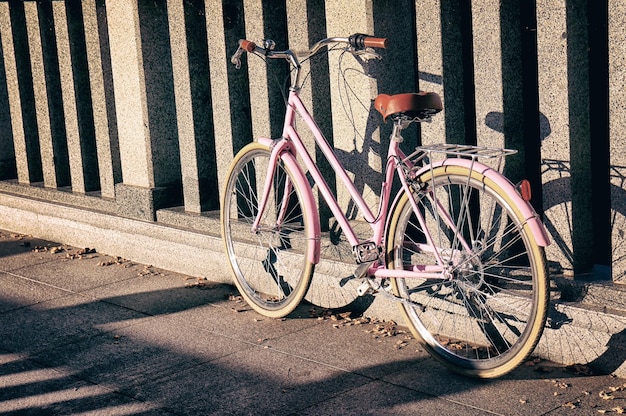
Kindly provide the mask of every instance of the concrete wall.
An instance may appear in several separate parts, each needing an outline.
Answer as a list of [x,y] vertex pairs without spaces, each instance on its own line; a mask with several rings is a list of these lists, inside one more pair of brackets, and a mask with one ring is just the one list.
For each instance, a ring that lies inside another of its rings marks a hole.
[[[99,250],[172,269],[229,281],[222,264],[212,265],[208,258],[220,259],[217,213],[221,189],[233,154],[257,135],[279,136],[284,102],[278,85],[288,74],[284,66],[250,58],[238,72],[228,61],[240,38],[276,40],[277,47],[305,48],[321,37],[366,32],[391,39],[373,79],[356,73],[356,64],[345,56],[341,72],[336,51],[306,64],[312,70],[303,97],[367,198],[375,205],[382,149],[388,141],[389,128],[371,110],[371,101],[379,92],[392,93],[422,89],[441,93],[446,110],[431,123],[407,133],[406,148],[420,143],[449,142],[514,147],[521,152],[508,160],[504,171],[515,181],[527,177],[535,188],[533,203],[544,219],[553,241],[547,253],[554,271],[599,280],[626,281],[626,245],[624,239],[626,207],[625,106],[623,96],[626,80],[626,9],[622,1],[560,0],[423,0],[419,1],[365,0],[334,1],[189,0],[70,0],[49,2],[0,2],[0,121],[0,227],[78,245],[97,246]],[[359,217],[343,189],[336,192],[348,215]]]

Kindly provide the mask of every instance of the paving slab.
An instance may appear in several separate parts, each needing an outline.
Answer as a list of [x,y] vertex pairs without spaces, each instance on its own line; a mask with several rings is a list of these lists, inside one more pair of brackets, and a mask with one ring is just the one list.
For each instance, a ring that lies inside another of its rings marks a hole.
[[59,367],[43,367],[24,357],[13,354],[3,354],[0,350],[0,414],[7,415],[50,415],[73,414],[107,414],[164,415],[170,413],[159,411],[156,405],[135,400],[115,392],[105,386],[94,384],[80,378],[76,371]]
[[357,388],[300,412],[301,415],[319,416],[350,415],[387,415],[391,416],[414,415],[450,415],[481,416],[491,414],[483,410],[410,389],[404,387],[377,381],[372,382]]
[[201,331],[163,319],[150,317],[136,320],[130,325],[71,344],[44,351],[34,358],[39,362],[54,368],[59,367],[80,368],[80,378],[95,384],[104,385],[133,397],[148,383],[160,384],[160,380],[167,379],[180,373],[186,374],[201,364],[250,348],[250,345]]
[[300,305],[293,314],[284,319],[275,319],[262,316],[251,310],[251,308],[237,301],[222,301],[211,304],[206,308],[196,311],[187,311],[176,314],[172,319],[176,319],[198,328],[210,331],[214,333],[252,343],[265,345],[274,340],[279,339],[289,334],[296,334],[304,329],[317,326],[319,322],[310,316],[308,311],[310,307],[306,305]]
[[42,285],[35,281],[29,279],[25,279],[21,276],[5,272],[0,272],[0,280],[2,283],[2,295],[0,298],[0,313],[17,309],[67,295],[67,291],[57,288]]
[[77,293],[107,285],[113,282],[124,281],[135,277],[142,271],[141,266],[129,264],[129,266],[107,267],[102,264],[112,261],[110,256],[104,256],[96,254],[90,254],[84,257],[71,258],[78,255],[79,249],[69,249],[53,253],[42,253],[42,257],[51,260],[12,271],[26,278],[39,281],[55,287],[62,287],[70,291]]
[[[83,291],[82,294],[93,299],[134,310],[149,315],[172,315],[179,312],[192,311],[196,308],[205,306],[213,302],[227,299],[229,294],[235,293],[231,285],[216,284],[199,289],[189,285],[196,283],[193,279],[190,284],[184,277],[177,274],[160,273],[147,275],[142,274],[144,269],[137,269],[130,273],[134,274],[127,279]],[[119,266],[109,266],[114,269]]]
[[[570,409],[565,406],[587,396],[587,392],[603,388],[612,381],[610,376],[598,376],[577,374],[576,370],[537,359],[528,361],[509,374],[495,380],[479,380],[453,376],[439,363],[433,360],[426,360],[422,363],[408,364],[404,371],[383,378],[387,382],[430,393],[438,397],[457,401],[471,407],[476,407],[495,414],[510,415],[537,415],[548,414],[556,409],[564,412]],[[587,367],[581,367],[586,373]]]
[[29,307],[3,313],[0,318],[3,322],[0,326],[0,349],[13,352],[34,354],[52,348],[77,342],[128,325],[127,321],[145,316],[129,309],[94,301],[79,295],[69,295],[67,296],[36,304]]
[[248,342],[256,343],[283,336],[317,324],[316,320],[311,318],[310,306],[302,305],[285,320],[267,318],[255,313],[246,303],[241,300],[233,286],[201,280],[173,273],[156,273],[149,275],[136,276],[132,279],[114,283],[91,290],[85,290],[82,294],[99,300],[150,315],[164,315],[185,325],[193,326],[199,329]]
[[320,343],[320,328],[312,327],[268,341],[267,345],[274,349],[290,354],[298,355],[309,360],[323,362],[328,365],[350,372],[361,374],[373,379],[379,379],[402,370],[409,365],[417,365],[425,360],[432,360],[409,335],[408,330],[392,323],[372,322],[368,319],[334,318],[338,315],[331,315],[333,318],[327,318],[319,324],[324,325],[324,342]]
[[43,251],[41,253],[33,251],[36,248],[51,248],[59,245],[58,243],[7,232],[0,229],[0,268],[4,271],[12,271],[17,270],[25,266],[29,267],[35,264],[48,262],[56,260],[48,256],[44,256]]
[[340,371],[336,369],[286,354],[277,353],[269,348],[258,347],[253,349],[247,349],[200,366],[186,373],[178,373],[156,383],[148,383],[142,386],[143,391],[138,397],[143,400],[163,402],[166,407],[177,406],[183,409],[186,414],[262,415],[280,415],[297,414],[302,409],[318,405],[326,400],[343,394],[368,382],[367,378],[352,373]]

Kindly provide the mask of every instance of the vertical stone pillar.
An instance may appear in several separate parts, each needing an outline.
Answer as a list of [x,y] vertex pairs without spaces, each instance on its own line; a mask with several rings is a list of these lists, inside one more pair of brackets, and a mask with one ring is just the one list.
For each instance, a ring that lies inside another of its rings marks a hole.
[[[0,131],[0,180],[12,179],[16,179],[16,170],[15,155],[11,128],[2,128]],[[0,108],[9,108],[9,102],[6,82],[0,82]],[[4,111],[0,113],[0,125],[9,127],[12,124],[9,111]],[[2,47],[0,42],[0,80],[6,80],[6,75]],[[4,34],[0,32],[0,39]]]
[[[367,71],[367,64],[364,68],[349,54],[334,53],[329,55],[329,69],[331,89],[334,147],[339,158],[355,183],[357,190],[362,193],[371,210],[375,209],[378,203],[376,183],[380,184],[382,165],[380,153],[380,136],[377,130],[378,123],[373,123],[375,116],[372,101],[378,93],[376,78],[370,78],[361,72]],[[327,31],[329,36],[346,37],[355,33],[374,33],[374,28],[371,2],[367,0],[352,0],[344,2],[326,2]],[[349,218],[362,218],[360,214],[341,184],[337,186],[337,200]]]
[[116,198],[121,214],[153,220],[153,203],[151,191],[155,184],[151,163],[151,154],[145,85],[137,3],[131,0],[121,0],[107,3],[107,19],[110,42],[112,74],[113,78],[121,163],[123,175],[123,183],[116,185]]
[[[587,273],[593,270],[595,261],[593,252],[595,240],[599,231],[594,225],[594,208],[598,208],[602,203],[592,181],[594,171],[606,170],[608,166],[606,159],[596,164],[592,164],[592,148],[594,140],[601,141],[607,137],[592,138],[590,114],[590,95],[595,93],[590,90],[590,69],[589,18],[586,12],[592,1],[587,0],[568,0],[566,4],[567,12],[567,35],[568,73],[568,120],[567,127],[569,132],[571,173],[572,219],[574,226],[572,230],[573,258],[573,265],[575,273]],[[596,215],[608,215],[608,202],[607,200],[604,213],[600,214],[598,209]],[[604,233],[607,239],[608,226]],[[598,200],[594,201],[594,195]],[[597,278],[601,278],[599,272]]]
[[[173,121],[166,110],[173,104],[161,102],[162,95],[168,95],[160,89],[167,88],[167,79],[157,79],[157,74],[153,72],[151,81],[158,84],[150,85],[153,101],[153,117],[150,117],[143,47],[138,5],[134,0],[120,0],[107,3],[107,19],[110,43],[112,74],[113,78],[120,153],[123,176],[123,183],[116,185],[116,198],[120,214],[150,220],[155,220],[155,210],[166,204],[170,190],[164,187],[174,180],[180,167],[177,149],[177,139],[168,136],[171,132]],[[151,48],[157,48],[155,42],[162,42],[162,39],[156,38],[146,43]],[[155,62],[151,62],[151,71],[159,71],[154,66]],[[149,53],[159,54],[151,49]],[[156,16],[146,16],[147,20]]]
[[500,0],[477,1],[473,0],[471,12],[472,16],[474,63],[474,75],[476,95],[476,117],[477,139],[478,145],[492,147],[504,147],[503,75],[502,70],[502,35],[500,21]]
[[[379,93],[390,94],[413,92],[417,91],[419,86],[418,71],[419,57],[417,56],[416,7],[414,0],[398,0],[394,3],[394,12],[390,13],[389,2],[372,2],[373,35],[387,38],[388,48],[376,50],[383,58],[379,61],[373,61],[368,65],[373,69],[369,72],[376,77],[376,91],[374,96]],[[372,148],[380,157],[374,163],[382,163],[381,159],[385,157],[386,152],[392,130],[392,125],[389,121],[385,123],[378,112],[370,110],[369,131],[379,127],[378,134],[380,138],[380,149]],[[419,143],[418,135],[421,129],[419,125],[415,125],[403,131],[403,143],[400,147],[409,155]],[[376,188],[381,184],[373,184]]]
[[[329,76],[328,71],[328,56],[323,49],[317,56],[302,63],[301,80],[307,79],[300,92],[301,99],[318,124],[322,132],[331,146],[333,142]],[[316,275],[306,296],[306,300],[317,306],[331,308],[341,308],[354,301],[355,286],[340,284],[344,275],[334,261],[328,261],[340,248],[325,238],[322,241],[322,259],[316,266]],[[289,49],[307,51],[313,43],[327,37],[324,0],[288,0],[287,5]],[[335,189],[334,173],[321,152],[317,153],[314,144],[314,138],[303,121],[297,120],[298,131],[320,171],[331,188]],[[316,193],[323,232],[330,228],[333,215],[324,203],[318,203],[323,199],[320,193]]]
[[[324,20],[314,19],[310,21],[309,14],[310,0],[295,0],[287,2],[288,30],[289,48],[298,51],[307,51],[312,44],[326,37],[324,29]],[[324,104],[319,102],[321,97],[315,97],[314,89],[323,89],[327,86],[328,68],[316,57],[312,63],[310,59],[301,63],[301,80],[308,76],[308,81],[303,86],[300,92],[300,96],[303,102],[315,119],[328,118],[330,115],[322,110]],[[299,133],[302,139],[307,145],[313,159],[317,159],[315,152],[315,144],[313,135],[303,122],[298,121]],[[316,8],[315,12],[323,14],[324,6],[318,3],[310,6]],[[320,155],[320,171],[328,169],[325,159]],[[319,74],[326,71],[326,82],[322,81],[321,85],[314,81],[323,78],[324,74]],[[327,221],[329,217],[322,215],[323,221]],[[325,123],[327,127],[333,124],[331,119],[330,123]],[[333,140],[331,135],[327,140]],[[324,125],[322,120],[320,124]],[[315,71],[314,75],[311,71]]]
[[[55,61],[56,49],[54,42],[54,29],[50,20],[51,4],[32,2],[24,2],[24,8],[30,57],[37,127],[43,172],[44,187],[55,188],[66,186],[70,184],[67,154],[67,145],[63,129],[60,125],[63,115],[61,110],[56,107],[59,103],[58,90],[58,65]],[[45,43],[48,48],[43,48]]]
[[171,47],[177,122],[181,161],[181,168],[183,180],[183,197],[186,211],[198,213],[202,211],[200,196],[197,157],[192,104],[191,97],[190,70],[188,60],[184,5],[182,0],[168,0],[167,5]]
[[565,0],[537,0],[537,28],[539,91],[539,106],[543,120],[541,128],[543,168],[542,178],[545,216],[544,220],[553,242],[547,249],[547,256],[549,260],[556,262],[566,269],[572,269],[573,265],[571,187],[569,126],[568,67],[567,44],[567,25]]
[[[228,172],[229,165],[233,157],[233,136],[231,128],[231,115],[229,103],[230,99],[228,84],[227,65],[231,64],[227,59],[227,47],[225,39],[224,17],[221,2],[207,3],[205,11],[207,30],[207,37],[209,56],[209,71],[211,82],[212,101],[220,105],[213,105],[213,111],[215,136],[220,138],[215,143],[217,158],[217,167],[219,192],[222,192]],[[228,45],[232,48],[236,45]]]
[[524,112],[522,88],[522,50],[521,39],[520,6],[518,1],[501,2],[497,1],[472,1],[473,48],[476,112],[477,144],[481,146],[513,148],[519,152],[515,155],[506,158],[504,173],[515,183],[524,177]]
[[[11,153],[15,158],[15,167],[18,181],[28,183],[30,176],[29,167],[26,155],[26,146],[23,123],[22,112],[14,44],[13,40],[12,25],[8,1],[0,3],[0,26],[2,30],[0,37],[2,51],[2,55],[4,78],[6,82],[8,106],[6,112],[6,116],[10,123],[11,129],[4,132],[0,149],[3,153],[11,146]],[[11,140],[11,145],[5,143]]]
[[469,7],[471,0],[440,0],[443,82],[446,108],[445,119],[446,142],[451,143],[470,144],[476,141],[474,106],[473,54],[471,48],[472,40],[467,38],[472,34],[469,30],[471,19]]
[[[306,79],[300,94],[301,99],[314,118],[321,131],[330,145],[333,146],[333,118],[330,99],[331,85],[328,62],[328,54],[323,50],[313,58],[302,63],[301,80]],[[315,43],[327,37],[324,0],[295,0],[287,2],[288,30],[289,47],[293,50],[300,51],[306,51]],[[300,135],[307,146],[321,173],[332,190],[336,188],[334,172],[320,150],[315,148],[313,135],[303,122],[297,121]],[[332,214],[324,202],[319,205],[322,229],[327,231]],[[321,195],[316,195],[317,200],[322,200]]]
[[13,3],[1,2],[0,7],[3,33],[2,40],[7,80],[7,88],[12,126],[18,181],[24,184],[43,182],[43,177],[33,85],[26,18],[24,3],[18,2]]
[[[267,64],[265,61],[254,56],[250,55],[248,58],[248,75],[250,82],[250,96],[252,129],[253,137],[271,137],[271,128],[270,103],[268,81],[268,67],[271,63]],[[260,42],[266,38],[264,28],[264,20],[262,0],[244,0],[245,32],[246,39],[250,40],[262,46]],[[277,48],[282,49],[283,45],[278,44]]]
[[101,42],[108,46],[108,37],[101,40],[101,29],[98,19],[98,8],[95,0],[82,0],[80,3],[82,8],[89,75],[96,147],[100,178],[100,189],[102,197],[109,198],[115,198],[115,187],[116,179],[121,180],[119,172],[115,172],[114,166],[119,165],[119,155],[114,155],[109,125],[109,116],[114,116],[108,112],[103,71],[103,64],[101,46]]
[[419,90],[435,92],[441,96],[444,110],[433,118],[432,123],[421,126],[421,140],[424,145],[440,143],[445,143],[446,135],[445,129],[446,107],[446,98],[444,94],[443,81],[442,40],[441,0],[421,0],[416,2],[417,57],[418,65]]
[[52,9],[54,17],[54,23],[58,56],[65,129],[69,157],[72,191],[78,193],[85,193],[85,179],[83,173],[83,158],[82,145],[80,134],[75,91],[74,78],[66,13],[65,2],[52,2]]
[[620,0],[609,0],[609,73],[610,147],[611,214],[612,238],[612,273],[614,282],[626,283],[626,154],[624,150],[626,146],[626,101],[624,95],[626,88],[626,4]]
[[588,272],[593,264],[593,208],[592,169],[602,169],[592,166],[589,109],[589,77],[587,17],[587,4],[586,0],[557,2],[541,0],[537,2],[539,82],[540,111],[546,120],[543,136],[542,154],[544,159],[544,193],[545,221],[554,242],[548,249],[548,258],[559,262],[565,269],[572,269],[576,272]]
[[150,145],[145,84],[139,27],[139,19],[136,1],[128,0],[122,0],[107,3],[107,19],[110,41],[112,70],[114,85],[115,99],[124,185],[150,188],[154,186],[150,157],[151,151]]
[[246,36],[242,33],[243,11],[243,4],[237,0],[221,2],[205,2],[205,8],[209,61],[210,84],[213,107],[212,111],[214,120],[215,144],[217,172],[219,192],[223,191],[225,182],[233,156],[244,144],[252,140],[249,119],[249,99],[247,84],[244,80],[245,64],[247,57],[242,58],[243,65],[238,71],[230,61],[231,55],[236,51],[238,38]]

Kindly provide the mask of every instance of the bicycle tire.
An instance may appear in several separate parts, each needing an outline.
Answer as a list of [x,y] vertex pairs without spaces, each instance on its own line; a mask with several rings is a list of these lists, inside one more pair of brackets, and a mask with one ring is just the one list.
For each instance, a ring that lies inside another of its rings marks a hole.
[[[282,160],[278,162],[268,203],[257,233],[252,232],[252,224],[257,214],[259,201],[263,188],[270,156],[270,148],[258,143],[251,143],[243,148],[236,156],[231,165],[225,187],[221,209],[221,229],[225,248],[235,284],[244,300],[257,312],[267,317],[278,318],[286,316],[296,308],[308,291],[315,265],[308,260],[314,243],[307,238],[307,229],[312,226],[307,212],[302,208],[303,192],[293,178],[302,172],[292,172]],[[282,226],[276,227],[277,214],[285,200],[287,208]],[[285,189],[289,189],[289,198],[282,198]]]
[[[393,293],[402,299],[401,306],[411,331],[429,353],[457,373],[478,378],[495,378],[512,371],[530,355],[539,341],[545,324],[549,302],[549,277],[544,249],[537,244],[510,196],[483,174],[460,166],[446,166],[429,170],[418,178],[419,189],[411,195],[403,194],[392,210],[386,240],[387,267],[400,269],[415,264],[437,265],[433,252],[428,252],[422,228],[418,224],[409,197],[414,197],[436,244],[447,263],[444,268],[448,273],[445,279],[391,279]],[[443,221],[442,212],[433,210],[433,199],[443,205],[463,235],[456,236],[452,228]],[[462,240],[466,242],[466,250],[460,249]]]

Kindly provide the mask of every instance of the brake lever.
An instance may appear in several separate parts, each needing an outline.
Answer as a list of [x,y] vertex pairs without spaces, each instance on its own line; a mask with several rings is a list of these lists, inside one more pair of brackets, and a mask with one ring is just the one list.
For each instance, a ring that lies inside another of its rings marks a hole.
[[240,69],[241,67],[241,57],[243,53],[245,50],[240,46],[239,46],[236,52],[232,55],[231,59],[231,63],[235,65],[236,69]]
[[365,48],[361,49],[349,48],[351,49],[351,53],[358,59],[363,60],[367,60],[365,61],[372,59],[381,60],[382,56],[376,52],[373,48]]

